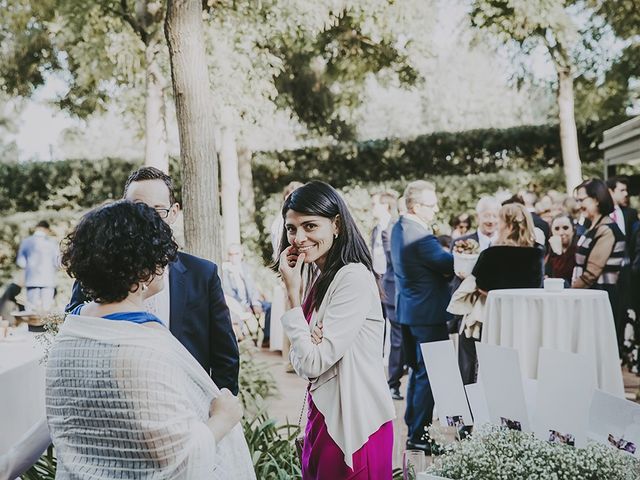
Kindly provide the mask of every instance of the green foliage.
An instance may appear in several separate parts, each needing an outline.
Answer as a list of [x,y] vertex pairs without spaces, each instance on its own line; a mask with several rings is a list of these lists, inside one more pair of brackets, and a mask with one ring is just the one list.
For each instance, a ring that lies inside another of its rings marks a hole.
[[300,433],[300,428],[295,425],[277,425],[275,420],[268,418],[267,413],[263,412],[253,418],[243,423],[244,432],[250,451],[257,478],[273,480],[285,480],[301,478],[300,465],[295,447],[294,441]]
[[259,361],[254,356],[256,349],[249,339],[240,343],[240,360],[239,393],[245,409],[243,428],[256,474],[258,479],[286,480],[301,477],[300,466],[294,444],[295,439],[300,433],[300,428],[296,425],[287,424],[283,425],[277,425],[276,421],[268,417],[264,400],[277,392],[277,386],[267,364]]
[[[97,161],[67,160],[52,162],[32,162],[20,163],[16,162],[0,163],[0,212],[15,212],[34,211],[42,209],[61,210],[65,209],[90,208],[108,200],[121,198],[126,180],[133,171],[141,166],[140,162],[111,158]],[[170,159],[170,172],[174,181],[174,189],[179,200],[181,196],[181,178],[177,159]]]
[[640,47],[640,10],[635,0],[588,0],[587,4],[594,9],[594,17],[600,17],[619,39],[626,40],[624,49],[613,61],[611,65],[603,75],[595,76],[582,76],[577,79],[575,87],[576,103],[576,117],[580,123],[600,123],[600,128],[594,129],[594,140],[599,140],[604,129],[612,127],[628,119],[627,113],[640,98]]
[[[522,168],[534,171],[539,169],[561,165],[561,153],[558,126],[526,126],[506,129],[487,129],[458,132],[441,132],[420,136],[410,140],[388,139],[355,143],[343,143],[336,145],[275,152],[259,152],[254,155],[253,175],[257,193],[275,193],[290,181],[320,178],[339,188],[354,181],[367,182],[381,182],[416,178],[425,175],[464,175],[496,172],[506,169]],[[581,153],[586,164],[600,158],[599,152],[582,143]]]
[[56,472],[57,462],[56,458],[53,454],[53,448],[51,445],[45,454],[43,454],[35,464],[20,477],[23,480],[54,480]]
[[275,394],[277,390],[277,386],[267,364],[263,362],[258,362],[254,356],[256,349],[250,339],[247,339],[239,343],[240,353],[239,394],[245,409],[249,415],[255,415],[263,408],[263,400]]
[[402,84],[411,85],[419,79],[416,70],[407,63],[407,57],[399,52],[394,45],[396,39],[388,37],[377,40],[363,32],[362,20],[353,9],[347,9],[338,16],[335,23],[315,37],[300,31],[292,38],[281,37],[271,48],[272,52],[282,60],[282,69],[275,77],[275,85],[279,94],[275,101],[281,106],[291,108],[304,124],[320,133],[341,140],[355,138],[355,127],[347,116],[361,103],[362,85],[369,74],[387,70],[395,71]]
[[579,40],[578,30],[567,8],[568,4],[575,3],[564,0],[472,0],[471,21],[475,27],[488,29],[506,42],[514,41],[527,53],[532,51],[537,45],[544,45],[552,57],[553,62],[561,68],[572,68],[575,63],[571,53]]

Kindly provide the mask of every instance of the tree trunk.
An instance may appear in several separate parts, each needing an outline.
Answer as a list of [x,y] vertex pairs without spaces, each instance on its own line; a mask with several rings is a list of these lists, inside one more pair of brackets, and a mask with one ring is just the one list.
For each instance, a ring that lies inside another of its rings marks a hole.
[[255,216],[256,212],[255,197],[253,187],[252,166],[251,168],[252,152],[248,147],[240,143],[237,150],[238,160],[238,171],[240,183],[240,195],[243,200],[240,207],[240,220],[244,232],[247,227],[253,224],[255,225]]
[[214,118],[205,51],[202,16],[202,0],[168,0],[165,24],[165,33],[169,50],[180,143],[183,185],[184,222],[186,250],[196,255],[218,262],[221,258],[219,201],[217,157],[212,129]]
[[166,109],[164,93],[165,81],[159,62],[161,43],[152,40],[145,48],[146,70],[145,140],[145,165],[155,167],[168,174],[169,168],[168,146],[166,124]]
[[236,147],[235,134],[232,127],[226,126],[221,127],[220,142],[220,159],[221,181],[221,197],[224,237],[224,245],[226,249],[232,244],[240,243],[240,225],[239,202],[240,183],[238,165],[238,159]]
[[574,103],[573,80],[570,68],[557,67],[559,84],[558,91],[558,100],[561,146],[567,193],[571,194],[576,187],[582,182],[581,162],[579,154],[577,132],[574,113]]

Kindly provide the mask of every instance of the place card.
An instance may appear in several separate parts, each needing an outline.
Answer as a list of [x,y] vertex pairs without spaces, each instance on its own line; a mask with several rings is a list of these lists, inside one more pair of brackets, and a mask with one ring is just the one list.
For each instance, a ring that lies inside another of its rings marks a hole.
[[491,423],[512,429],[527,432],[532,432],[523,386],[518,353],[515,349],[481,343],[476,343],[479,366],[479,374],[484,390],[489,417]]
[[582,448],[586,445],[590,405],[596,385],[596,374],[592,358],[586,355],[541,348],[539,352],[538,379],[538,386],[535,422],[535,433],[540,439]]
[[421,349],[433,394],[441,425],[457,427],[473,425],[473,421],[465,393],[458,365],[455,349],[452,340],[422,343]]
[[640,457],[640,405],[596,389],[593,396],[590,408],[588,434],[589,438],[601,443],[617,449],[636,457]]
[[474,424],[477,426],[490,423],[490,419],[483,385],[480,378],[479,379],[478,383],[470,384],[464,386],[473,417]]

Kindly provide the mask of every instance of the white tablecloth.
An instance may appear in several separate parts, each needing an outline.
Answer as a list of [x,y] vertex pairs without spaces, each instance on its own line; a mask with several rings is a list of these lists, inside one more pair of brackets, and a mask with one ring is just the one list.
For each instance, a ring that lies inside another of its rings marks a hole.
[[0,340],[0,455],[5,453],[35,424],[45,416],[45,366],[39,363],[43,355],[43,350],[41,346],[35,339],[36,334],[26,332],[15,337],[23,341],[10,341]]
[[550,292],[543,289],[510,289],[490,291],[487,299],[482,338],[482,342],[490,344],[514,348],[519,351],[522,372],[527,378],[537,379],[538,357],[539,348],[543,347],[562,351],[585,354],[595,360],[598,388],[617,396],[624,398],[624,389],[612,311],[606,292],[594,290],[565,289],[559,292]]

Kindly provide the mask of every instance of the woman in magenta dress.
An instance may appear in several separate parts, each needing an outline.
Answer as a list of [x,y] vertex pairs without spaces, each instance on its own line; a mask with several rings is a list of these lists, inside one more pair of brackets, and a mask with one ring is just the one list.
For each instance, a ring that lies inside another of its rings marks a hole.
[[279,262],[279,269],[286,287],[288,308],[282,319],[283,327],[291,342],[290,360],[297,373],[309,381],[307,400],[308,412],[302,460],[303,480],[390,479],[392,475],[393,427],[395,411],[387,384],[382,354],[384,322],[378,290],[367,245],[340,195],[329,184],[313,181],[299,188],[285,201],[282,211],[284,225]]

